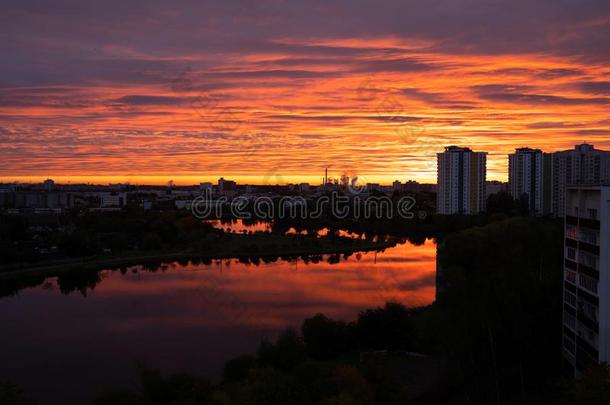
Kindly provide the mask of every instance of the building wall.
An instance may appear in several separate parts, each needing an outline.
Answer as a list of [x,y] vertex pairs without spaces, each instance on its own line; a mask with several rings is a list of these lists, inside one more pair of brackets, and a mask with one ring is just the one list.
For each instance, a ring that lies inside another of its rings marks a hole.
[[575,369],[577,374],[590,364],[610,361],[610,186],[581,186],[566,188],[565,203],[564,284],[563,344],[564,357]]
[[445,152],[438,154],[437,189],[437,213],[442,214],[475,214],[485,210],[486,192],[486,153],[480,152],[474,152],[466,148],[448,147]]
[[549,164],[545,165],[544,153],[538,149],[523,148],[517,149],[515,153],[509,155],[509,190],[514,199],[526,199],[530,213],[534,215],[540,215],[545,214],[544,205],[544,191],[545,167],[548,169]]
[[583,144],[575,146],[573,150],[552,153],[552,201],[551,210],[554,215],[562,217],[565,211],[565,197],[566,187],[573,185],[597,185],[610,183],[610,151],[604,151],[595,149],[592,145]]
[[599,209],[600,215],[600,248],[599,267],[600,271],[599,290],[600,305],[599,314],[600,324],[599,335],[600,339],[599,352],[599,362],[610,362],[610,187],[604,187],[600,197]]
[[473,162],[471,170],[471,181],[470,186],[472,191],[473,201],[471,205],[470,213],[474,214],[486,211],[486,203],[487,193],[486,189],[487,185],[486,176],[487,153],[475,152],[472,154],[473,158]]
[[552,157],[553,157],[551,153],[543,153],[543,164],[542,197],[542,214],[547,215],[552,213],[552,194],[553,190],[552,175]]

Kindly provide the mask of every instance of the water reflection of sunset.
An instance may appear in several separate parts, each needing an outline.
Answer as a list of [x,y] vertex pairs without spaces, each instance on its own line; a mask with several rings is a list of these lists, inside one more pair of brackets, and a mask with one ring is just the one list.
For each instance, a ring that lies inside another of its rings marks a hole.
[[[235,260],[217,261],[210,265],[182,265],[175,263],[159,267],[155,272],[136,266],[124,272],[106,270],[82,293],[77,289],[59,291],[61,280],[52,278],[39,287],[21,290],[18,295],[0,299],[0,315],[4,328],[0,338],[6,372],[23,381],[51,381],[49,374],[60,381],[70,378],[69,369],[88,369],[79,381],[81,391],[90,393],[100,389],[94,381],[111,376],[118,382],[131,378],[135,359],[152,359],[154,365],[167,370],[186,370],[216,376],[225,360],[239,354],[254,351],[262,337],[275,335],[288,326],[299,326],[303,319],[320,312],[337,319],[354,320],[360,310],[384,304],[387,300],[398,300],[410,306],[430,304],[435,298],[435,242],[429,239],[422,245],[402,244],[379,253],[358,253],[331,265],[327,255],[320,262],[282,261],[257,265],[240,263]],[[47,393],[53,388],[36,386],[32,388]],[[98,364],[91,370],[82,362]]]
[[[282,260],[258,265],[240,263],[236,259],[219,260],[211,265],[190,265],[184,266],[174,263],[167,266],[165,271],[153,273],[142,271],[121,275],[115,272],[105,271],[103,280],[90,294],[91,299],[100,300],[105,299],[114,300],[123,297],[140,297],[157,301],[175,308],[166,318],[157,313],[149,322],[188,323],[202,322],[201,316],[205,316],[206,323],[239,323],[267,330],[274,330],[290,324],[297,324],[304,318],[319,312],[345,320],[354,319],[358,312],[365,308],[380,305],[389,300],[400,301],[411,307],[430,304],[435,298],[435,262],[436,248],[433,240],[427,240],[423,246],[417,246],[407,243],[379,252],[362,252],[354,254],[333,264],[329,264],[327,255],[319,262],[304,263],[302,259],[291,262]],[[127,328],[135,327],[133,320],[129,318]],[[121,319],[112,321],[120,328]]]
[[241,219],[239,220],[208,220],[207,222],[214,227],[218,229],[221,229],[226,232],[241,233],[246,232],[250,232],[267,231],[271,230],[271,224],[268,222],[263,222],[263,221],[250,224],[246,225]]

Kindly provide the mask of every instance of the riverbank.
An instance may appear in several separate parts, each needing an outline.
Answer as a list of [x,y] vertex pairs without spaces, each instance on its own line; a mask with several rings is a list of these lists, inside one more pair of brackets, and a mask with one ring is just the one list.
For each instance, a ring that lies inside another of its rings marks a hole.
[[0,280],[14,280],[22,277],[45,276],[52,276],[77,270],[89,271],[130,266],[140,264],[186,260],[195,260],[202,261],[234,258],[238,259],[280,257],[293,257],[332,254],[350,254],[362,251],[382,250],[395,246],[398,241],[386,241],[378,242],[345,238],[306,238],[299,235],[278,235],[261,233],[248,235],[234,234],[225,234],[217,238],[214,242],[197,249],[159,251],[129,252],[118,254],[69,259],[0,267]]

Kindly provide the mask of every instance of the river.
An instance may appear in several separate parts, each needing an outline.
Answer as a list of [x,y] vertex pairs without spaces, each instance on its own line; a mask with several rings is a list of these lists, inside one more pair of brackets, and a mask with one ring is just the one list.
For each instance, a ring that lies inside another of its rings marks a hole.
[[303,319],[320,312],[337,319],[353,321],[361,310],[395,300],[410,306],[428,305],[435,300],[436,243],[429,239],[419,246],[407,242],[381,252],[362,252],[347,256],[327,255],[307,260],[244,263],[234,259],[216,260],[210,264],[173,262],[150,268],[141,266],[102,270],[82,279],[73,280],[68,277],[50,277],[36,287],[23,288],[17,294],[0,298],[0,318],[3,326],[0,335],[0,379],[17,383],[42,404],[53,403],[71,404],[89,402],[104,389],[122,387],[137,388],[136,362],[142,362],[167,372],[186,371],[218,379],[225,361],[237,355],[254,352],[261,338],[273,338],[288,326],[298,327]]

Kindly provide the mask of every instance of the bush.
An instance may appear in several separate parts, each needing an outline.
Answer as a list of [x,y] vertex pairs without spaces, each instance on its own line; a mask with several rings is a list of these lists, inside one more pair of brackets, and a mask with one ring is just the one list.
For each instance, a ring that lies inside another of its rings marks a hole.
[[394,302],[387,302],[384,307],[366,310],[360,313],[356,326],[356,337],[360,348],[370,350],[400,350],[411,349],[414,339],[413,340],[414,331],[412,318],[412,314],[404,305]]
[[351,345],[349,334],[348,327],[344,322],[335,321],[321,314],[318,314],[313,317],[305,320],[304,321],[301,329],[304,343],[306,347],[307,353],[311,358],[319,360],[327,360],[338,356],[349,350]]
[[225,364],[223,371],[223,380],[227,382],[241,381],[247,378],[249,371],[256,366],[256,357],[249,355],[243,355],[230,360]]
[[269,365],[284,370],[288,370],[293,368],[305,359],[305,347],[301,338],[294,329],[289,328],[280,336],[275,344],[265,340],[262,341],[257,352],[258,357],[262,365]]

